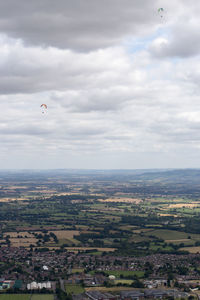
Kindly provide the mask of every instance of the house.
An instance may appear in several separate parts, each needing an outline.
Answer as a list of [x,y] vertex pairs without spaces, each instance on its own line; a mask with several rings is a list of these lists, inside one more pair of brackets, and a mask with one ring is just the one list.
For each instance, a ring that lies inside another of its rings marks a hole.
[[116,299],[116,297],[109,293],[102,293],[99,291],[89,291],[87,292],[86,293],[86,294],[90,299],[95,300],[112,300]]
[[121,291],[120,296],[121,299],[126,300],[135,300],[144,299],[144,293],[136,290],[132,290],[130,291]]
[[43,289],[43,288],[47,289],[51,289],[52,287],[52,286],[51,282],[47,281],[49,282],[38,283],[34,281],[31,283],[27,284],[27,288],[28,290],[32,290]]

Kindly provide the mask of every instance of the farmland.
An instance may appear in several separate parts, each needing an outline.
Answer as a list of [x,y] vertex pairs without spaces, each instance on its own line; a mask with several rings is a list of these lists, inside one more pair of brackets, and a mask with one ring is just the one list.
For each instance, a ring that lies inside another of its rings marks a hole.
[[[187,247],[198,247],[200,242],[199,216],[200,212],[200,190],[197,178],[200,174],[196,171],[182,171],[180,183],[179,171],[146,173],[128,172],[109,172],[102,175],[99,171],[89,173],[51,172],[30,172],[25,176],[23,172],[16,175],[12,173],[0,173],[0,204],[1,246],[10,245],[16,247],[58,249],[62,247],[71,251],[98,251],[98,255],[104,252],[114,252],[118,254],[141,255],[160,251],[164,252],[183,251],[188,251]],[[188,186],[185,178],[191,178]]]
[[56,293],[58,299],[62,299],[63,289],[69,295],[79,294],[91,290],[109,291],[118,293],[122,288],[126,290],[144,287],[145,280],[157,275],[169,283],[172,277],[174,285],[181,275],[191,279],[196,278],[200,279],[200,175],[200,171],[175,170],[158,172],[134,171],[109,171],[102,173],[98,171],[78,171],[74,172],[66,171],[48,171],[23,172],[16,174],[12,172],[0,172],[0,255],[2,259],[0,263],[0,277],[13,280],[18,279],[25,283],[23,289],[33,281],[40,282],[51,281],[54,295],[0,294],[0,299],[33,299],[53,299]]
[[17,294],[15,295],[0,295],[0,299],[3,300],[30,300],[30,295]]
[[2,294],[4,295],[0,295],[0,299],[3,300],[52,300],[54,299],[53,295],[40,295],[42,294],[36,295],[28,295],[20,294],[10,295]]
[[80,286],[82,285],[77,285],[67,284],[65,288],[67,293],[70,294],[79,294],[84,292],[84,288],[82,287]]

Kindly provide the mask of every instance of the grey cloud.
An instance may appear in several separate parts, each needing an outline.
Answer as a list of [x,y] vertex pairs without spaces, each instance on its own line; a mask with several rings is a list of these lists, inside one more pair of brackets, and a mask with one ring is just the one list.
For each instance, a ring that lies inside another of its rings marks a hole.
[[168,33],[167,37],[153,42],[149,47],[149,51],[151,52],[153,56],[160,58],[166,57],[170,58],[171,57],[176,57],[185,58],[193,56],[200,54],[200,31],[199,14],[193,15],[189,14],[190,7],[188,10],[188,17],[184,16],[168,28],[169,33]]
[[55,49],[42,49],[38,47],[26,48],[19,44],[13,45],[9,43],[5,44],[7,48],[5,53],[2,41],[0,44],[0,54],[1,58],[0,65],[0,93],[4,94],[25,93],[33,93],[50,90],[83,89],[87,90],[91,88],[95,88],[94,82],[98,88],[108,86],[113,83],[116,84],[116,80],[123,83],[126,82],[125,77],[121,76],[130,69],[125,53],[124,53],[116,48],[112,48],[98,51],[93,53],[85,54],[80,54],[62,50]]
[[38,128],[35,126],[28,126],[24,125],[18,126],[14,125],[16,126],[8,126],[4,128],[3,129],[0,125],[0,135],[42,135],[40,136],[46,135],[51,133],[51,131],[47,129],[42,128]]
[[97,111],[102,112],[116,111],[122,109],[127,103],[127,102],[132,100],[136,97],[136,93],[134,90],[132,91],[126,87],[114,86],[116,87],[105,89],[94,89],[87,91],[82,90],[74,92],[66,92],[60,95],[56,95],[56,93],[52,94],[52,98],[59,102],[62,106],[67,107],[69,111],[76,112],[80,112],[84,113]]
[[131,34],[137,34],[148,31],[148,25],[151,26],[155,25],[157,21],[154,14],[157,8],[157,1],[149,0],[122,0],[84,0],[76,0],[70,1],[60,0],[56,2],[52,0],[36,0],[32,1],[20,0],[16,1],[12,0],[8,0],[5,2],[1,1],[0,6],[0,31],[7,34],[12,37],[23,39],[26,43],[47,46],[53,46],[61,48],[69,48],[77,50],[89,50],[98,48],[107,47],[116,43],[125,36]]
[[[199,58],[194,55],[191,45],[196,38],[195,51],[198,47],[198,22],[193,25],[188,23],[188,27],[180,20],[175,22],[176,14],[186,14],[187,1],[162,1],[162,6],[169,5],[173,14],[172,21],[165,20],[162,25],[155,12],[160,2],[144,1],[95,0],[54,2],[50,0],[22,1],[8,1],[0,3],[0,30],[15,39],[0,35],[0,110],[2,114],[0,122],[0,140],[1,148],[0,155],[5,155],[5,160],[12,156],[12,165],[19,166],[21,157],[26,158],[29,165],[34,167],[42,160],[48,168],[52,162],[54,167],[66,167],[70,166],[109,167],[111,159],[115,168],[114,156],[121,166],[135,167],[135,162],[140,167],[148,161],[145,157],[152,158],[150,153],[156,153],[151,163],[157,163],[157,154],[168,153],[176,158],[175,150],[189,154],[200,146],[199,137],[200,121],[199,82]],[[133,39],[130,39],[130,49],[124,44],[104,49],[103,48],[121,41],[128,34],[133,35],[137,45],[137,37],[143,35],[144,47],[138,48],[131,44]],[[145,48],[151,39],[153,32],[164,43],[160,51],[159,44],[153,44],[151,49]],[[153,31],[159,27],[172,30],[167,40],[163,40],[164,31]],[[48,103],[48,113],[43,116],[40,110],[41,103]],[[196,20],[196,13],[188,9],[189,18]],[[182,57],[182,61],[169,59],[177,55]],[[157,62],[158,57],[169,57],[168,61],[162,58]],[[126,163],[128,154],[130,163]],[[182,49],[185,42],[187,48]],[[193,58],[187,59],[191,53]],[[177,10],[177,3],[181,4]],[[55,47],[41,47],[50,45]],[[77,52],[82,50],[90,52]],[[94,161],[90,162],[93,155]]]

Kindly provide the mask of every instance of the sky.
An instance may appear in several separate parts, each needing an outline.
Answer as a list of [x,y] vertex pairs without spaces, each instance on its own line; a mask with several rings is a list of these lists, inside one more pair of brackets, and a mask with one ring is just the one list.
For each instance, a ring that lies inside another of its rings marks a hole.
[[[36,0],[32,1],[22,0],[0,0],[0,169],[24,169],[28,168],[45,169],[71,168],[100,169],[179,168],[200,168],[200,2],[195,0],[83,0]],[[49,107],[43,114],[40,105],[44,103]],[[164,10],[162,14],[157,11],[161,6]]]

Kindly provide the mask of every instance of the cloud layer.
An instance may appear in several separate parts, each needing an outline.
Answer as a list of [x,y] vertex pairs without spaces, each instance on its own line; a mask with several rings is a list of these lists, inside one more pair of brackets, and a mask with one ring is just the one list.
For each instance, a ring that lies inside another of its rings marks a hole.
[[[196,167],[200,146],[200,116],[199,85],[200,76],[199,67],[199,28],[200,24],[199,17],[200,5],[193,1],[177,0],[170,4],[169,1],[109,0],[105,1],[91,0],[59,1],[59,4],[49,0],[27,2],[23,0],[15,1],[9,0],[4,3],[0,0],[0,148],[1,168],[59,168],[63,167],[78,168],[133,168],[164,167]],[[41,103],[48,104],[48,112],[43,114],[40,107]],[[158,7],[165,7],[162,19],[158,12]]]

